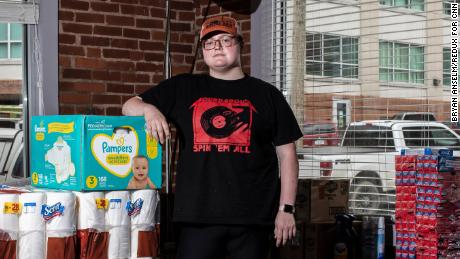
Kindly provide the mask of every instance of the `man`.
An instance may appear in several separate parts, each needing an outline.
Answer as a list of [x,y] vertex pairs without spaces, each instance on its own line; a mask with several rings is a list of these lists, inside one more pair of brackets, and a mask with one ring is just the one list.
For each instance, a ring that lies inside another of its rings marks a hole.
[[218,259],[227,256],[238,259],[266,259],[269,248],[269,237],[275,223],[274,235],[277,247],[295,235],[294,205],[297,185],[298,167],[294,142],[302,135],[291,109],[280,92],[274,86],[244,74],[241,67],[240,54],[243,44],[236,19],[224,16],[208,18],[202,25],[200,37],[204,60],[209,68],[209,75],[183,74],[164,81],[139,96],[131,98],[123,105],[123,114],[145,116],[147,130],[162,143],[170,136],[167,119],[177,127],[181,142],[177,176],[174,221],[181,223],[182,228],[176,259]]

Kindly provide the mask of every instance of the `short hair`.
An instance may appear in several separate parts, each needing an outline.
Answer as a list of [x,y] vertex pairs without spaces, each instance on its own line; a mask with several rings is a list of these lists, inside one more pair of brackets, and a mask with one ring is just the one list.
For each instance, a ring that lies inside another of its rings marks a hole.
[[240,46],[240,51],[243,49],[244,45],[244,40],[242,36],[241,35],[237,35],[236,37]]
[[132,158],[132,162],[134,162],[134,159],[142,159],[142,158],[147,160],[148,163],[149,159],[144,155],[137,155]]

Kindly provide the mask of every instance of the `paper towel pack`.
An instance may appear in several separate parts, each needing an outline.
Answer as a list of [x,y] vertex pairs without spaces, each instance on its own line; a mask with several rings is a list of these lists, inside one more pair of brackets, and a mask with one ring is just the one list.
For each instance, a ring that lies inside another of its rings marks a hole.
[[158,240],[159,242],[158,232],[155,227],[157,222],[155,218],[159,204],[159,195],[157,191],[153,190],[140,190],[132,192],[131,201],[128,205],[128,213],[131,217],[131,254],[132,258],[152,258],[158,256]]
[[45,259],[45,222],[41,214],[41,208],[46,202],[46,197],[45,193],[39,192],[34,193],[24,193],[19,195],[19,201],[22,206],[22,210],[19,219],[19,236],[18,255],[18,259]]
[[111,192],[107,192],[105,196],[109,203],[106,213],[106,223],[109,230],[109,238],[108,253],[109,259],[120,258],[130,258],[131,234],[131,227],[130,229],[131,220],[128,214],[127,205],[130,198],[130,191],[113,191]]
[[17,253],[16,248],[19,230],[19,217],[18,213],[20,212],[19,201],[19,194],[0,194],[0,234],[0,254],[5,258],[15,258]]
[[41,213],[46,223],[46,235],[47,249],[46,251],[48,259],[64,258],[65,259],[75,257],[76,251],[76,210],[76,200],[75,195],[71,192],[46,192],[46,197],[47,201],[45,205],[42,206]]

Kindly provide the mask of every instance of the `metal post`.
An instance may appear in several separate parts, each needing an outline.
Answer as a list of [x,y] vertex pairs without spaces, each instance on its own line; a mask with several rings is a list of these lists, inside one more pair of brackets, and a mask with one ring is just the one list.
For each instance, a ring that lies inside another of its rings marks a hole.
[[[166,0],[165,2],[166,6],[166,42],[165,46],[164,67],[164,73],[165,79],[167,79],[171,77],[171,73],[170,50],[170,0]],[[170,179],[171,174],[170,169],[170,147],[171,143],[169,138],[167,138],[166,141],[165,151],[166,151],[165,159],[166,181],[166,194],[170,194],[170,184],[171,186]]]
[[[164,259],[174,258],[175,250],[176,244],[175,246],[174,229],[171,221],[172,217],[173,199],[171,176],[171,156],[171,139],[167,137],[165,145],[165,193],[161,195],[161,202],[162,206],[161,217],[161,232],[160,242],[162,250],[160,252]],[[170,42],[170,0],[165,0],[166,20],[166,37],[165,42],[164,65],[164,78],[168,80],[171,76]]]

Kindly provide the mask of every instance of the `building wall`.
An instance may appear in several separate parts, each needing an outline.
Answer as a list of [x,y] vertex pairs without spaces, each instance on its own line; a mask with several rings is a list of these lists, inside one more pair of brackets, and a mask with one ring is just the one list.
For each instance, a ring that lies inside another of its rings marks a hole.
[[351,121],[353,121],[387,119],[398,113],[405,112],[432,112],[439,121],[450,121],[449,113],[445,113],[449,108],[450,103],[439,101],[430,101],[429,99],[417,98],[389,98],[370,96],[353,96],[337,94],[324,94],[306,94],[304,99],[305,117],[305,123],[309,123],[321,121],[333,121],[332,115],[333,113],[333,100],[350,100],[352,109],[351,115]]
[[0,100],[1,104],[19,104],[22,100],[22,79],[23,75],[22,66],[22,61],[8,61],[4,62],[0,61]]
[[[163,79],[166,25],[164,0],[113,0],[107,1],[85,0],[59,0],[59,92],[60,114],[73,114],[77,113],[109,115],[121,115],[122,104],[131,97],[142,92],[158,83]],[[171,1],[171,62],[173,75],[190,72],[195,55],[199,31],[208,1],[182,0],[184,1]],[[211,2],[208,16],[220,13],[231,15],[239,20],[246,44],[243,50],[243,63],[245,72],[249,72],[250,62],[250,47],[249,42],[250,16],[232,13]],[[203,72],[207,69],[198,54],[194,72]]]
[[[432,0],[425,0],[425,11],[420,12],[409,9],[380,5],[379,1],[373,0],[350,1],[332,1],[326,2],[307,0],[306,17],[306,30],[310,32],[318,32],[327,34],[359,37],[359,75],[357,79],[334,78],[306,75],[304,86],[305,95],[304,108],[304,119],[306,123],[333,120],[333,100],[351,100],[351,121],[389,117],[396,113],[405,111],[434,112],[439,120],[450,120],[450,96],[449,87],[442,85],[443,47],[449,47],[450,33],[449,17],[443,13],[442,1]],[[379,40],[416,44],[425,46],[425,79],[424,84],[416,85],[404,82],[388,82],[379,80]],[[442,82],[436,85],[435,80]]]
[[0,81],[3,80],[22,80],[23,76],[22,63],[21,61],[5,62],[0,62],[0,71],[1,69],[0,77]]

